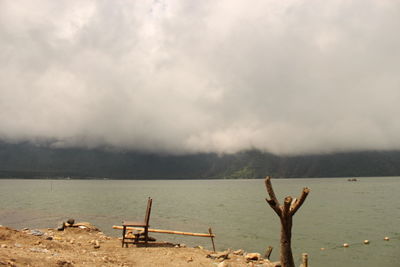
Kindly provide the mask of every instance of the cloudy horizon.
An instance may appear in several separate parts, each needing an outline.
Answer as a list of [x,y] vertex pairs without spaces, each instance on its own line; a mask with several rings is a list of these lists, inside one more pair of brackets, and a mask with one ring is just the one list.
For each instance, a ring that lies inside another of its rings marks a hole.
[[169,1],[165,0],[151,1],[54,1],[50,0],[30,1],[2,0],[0,6],[0,139],[9,142],[50,142],[52,147],[110,147],[177,154],[205,152],[231,153],[254,148],[277,154],[300,154],[337,152],[361,150],[385,150],[400,149],[400,104],[399,46],[400,2],[380,0],[328,1],[307,0],[267,1]]

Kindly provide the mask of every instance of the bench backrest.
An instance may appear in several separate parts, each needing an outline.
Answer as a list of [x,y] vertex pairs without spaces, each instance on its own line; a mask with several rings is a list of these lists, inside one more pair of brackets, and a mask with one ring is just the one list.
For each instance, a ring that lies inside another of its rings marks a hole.
[[150,216],[151,212],[152,203],[152,199],[149,197],[148,199],[146,212],[145,219],[146,220],[144,220],[147,226],[149,225]]

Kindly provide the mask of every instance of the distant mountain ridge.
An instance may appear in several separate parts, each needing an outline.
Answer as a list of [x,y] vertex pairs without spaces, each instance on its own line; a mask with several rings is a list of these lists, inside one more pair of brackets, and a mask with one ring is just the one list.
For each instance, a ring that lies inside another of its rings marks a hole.
[[371,176],[400,176],[400,151],[372,151],[296,156],[279,156],[255,150],[244,151],[239,153],[219,156],[213,153],[175,156],[171,155],[161,155],[139,152],[123,152],[98,149],[66,148],[51,148],[44,146],[38,146],[27,143],[16,144],[0,143],[0,178],[60,178],[64,177],[79,178],[141,179],[223,179],[260,178],[270,175],[277,177],[348,177]]

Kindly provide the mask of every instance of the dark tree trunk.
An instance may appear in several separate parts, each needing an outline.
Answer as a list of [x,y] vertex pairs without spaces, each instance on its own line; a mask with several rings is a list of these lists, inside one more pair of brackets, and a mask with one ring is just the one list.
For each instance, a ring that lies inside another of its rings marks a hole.
[[291,236],[292,222],[292,218],[291,216],[286,218],[281,218],[281,236],[280,243],[281,252],[280,259],[282,266],[288,267],[292,267],[296,266],[294,264],[291,246]]
[[280,249],[281,247],[280,255],[280,259],[282,267],[295,267],[291,247],[291,235],[293,219],[292,219],[294,215],[301,206],[305,200],[310,190],[308,188],[304,188],[301,195],[299,199],[293,199],[290,195],[284,199],[284,205],[280,205],[276,197],[270,180],[272,178],[268,177],[265,180],[266,189],[270,197],[270,199],[267,198],[266,200],[270,206],[276,213],[279,216],[281,224],[281,232]]

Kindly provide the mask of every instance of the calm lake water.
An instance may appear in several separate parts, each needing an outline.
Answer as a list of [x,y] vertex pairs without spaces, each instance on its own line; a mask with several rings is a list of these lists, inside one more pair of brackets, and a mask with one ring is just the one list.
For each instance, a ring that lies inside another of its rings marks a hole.
[[[147,196],[153,197],[153,206],[150,223],[153,228],[195,232],[207,232],[210,225],[217,236],[216,245],[218,250],[243,248],[247,251],[263,253],[266,247],[273,245],[272,260],[279,259],[279,246],[280,224],[278,218],[265,201],[266,193],[263,180],[160,180],[154,181],[132,180],[14,180],[2,179],[0,183],[0,224],[16,228],[28,227],[33,228],[55,227],[58,221],[74,218],[78,221],[88,221],[96,225],[109,235],[118,236],[120,231],[112,229],[112,225],[120,225],[122,220],[140,218],[144,217]],[[400,176],[390,178],[359,178],[357,182],[349,182],[343,178],[315,179],[273,179],[272,182],[279,200],[288,195],[298,197],[303,187],[310,187],[312,191],[304,204],[294,217],[292,245],[296,262],[300,263],[301,252],[309,252],[310,266],[364,266],[400,266]],[[154,234],[157,239],[183,243],[191,246],[202,245],[211,250],[211,241],[206,238]],[[350,243],[350,248],[343,248],[342,243]],[[362,244],[365,239],[372,241],[369,245]],[[384,236],[389,236],[391,241],[383,241]]]

